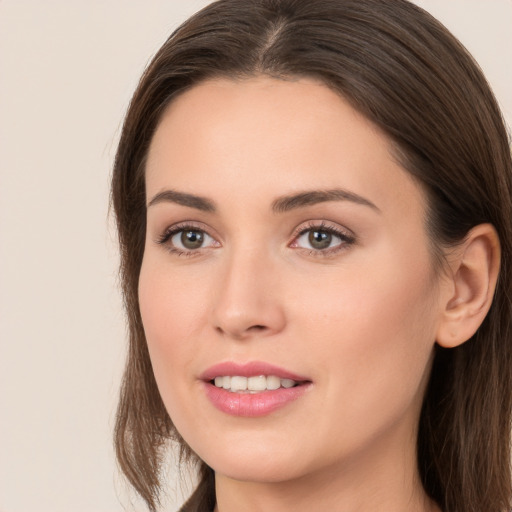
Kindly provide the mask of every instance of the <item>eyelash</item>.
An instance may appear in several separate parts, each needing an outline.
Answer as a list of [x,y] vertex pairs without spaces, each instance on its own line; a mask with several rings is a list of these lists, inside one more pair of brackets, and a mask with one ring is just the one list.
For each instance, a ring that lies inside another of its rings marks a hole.
[[[336,255],[356,242],[356,238],[352,233],[327,224],[323,221],[311,221],[294,232],[292,241],[288,246],[298,250],[307,251],[308,256],[319,257],[327,257]],[[189,223],[183,223],[168,228],[156,241],[157,244],[164,246],[171,253],[179,256],[192,257],[200,255],[200,249],[205,249],[209,247],[203,247],[193,250],[183,250],[169,243],[172,238],[177,234],[188,231],[197,232],[202,233],[215,240],[203,227]],[[339,238],[340,243],[332,247],[324,249],[310,249],[295,246],[300,237],[312,231],[322,232]]]
[[323,221],[310,221],[300,228],[293,236],[293,240],[290,246],[297,242],[300,237],[310,232],[316,231],[332,235],[340,239],[340,243],[334,246],[323,250],[317,249],[309,249],[297,247],[297,250],[302,250],[307,251],[309,256],[318,257],[332,257],[345,250],[356,242],[356,237],[350,231],[341,229],[332,225],[328,225]]
[[199,255],[199,249],[195,250],[185,250],[178,248],[170,243],[171,240],[176,234],[189,231],[203,233],[214,239],[203,227],[189,223],[185,223],[181,224],[178,224],[167,229],[156,241],[160,245],[165,246],[170,253],[180,256],[191,257]]

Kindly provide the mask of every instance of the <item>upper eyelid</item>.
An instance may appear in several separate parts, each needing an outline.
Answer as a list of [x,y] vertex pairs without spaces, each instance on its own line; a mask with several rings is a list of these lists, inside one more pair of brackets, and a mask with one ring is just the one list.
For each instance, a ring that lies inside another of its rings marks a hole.
[[310,220],[302,223],[294,229],[292,236],[297,237],[304,233],[313,229],[328,231],[335,233],[343,234],[347,236],[347,237],[356,238],[355,233],[347,227],[343,226],[336,222],[329,221],[323,220]]
[[201,222],[197,221],[182,221],[175,223],[168,226],[163,230],[163,234],[173,233],[188,229],[193,230],[201,231],[207,234],[213,238],[216,238],[216,236],[212,234],[212,229],[205,224]]

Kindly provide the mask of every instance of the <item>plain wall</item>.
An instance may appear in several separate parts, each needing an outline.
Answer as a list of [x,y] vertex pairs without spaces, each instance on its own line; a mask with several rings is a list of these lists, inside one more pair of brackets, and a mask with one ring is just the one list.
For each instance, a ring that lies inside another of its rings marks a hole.
[[[31,0],[0,0],[0,512],[115,512],[143,509],[133,501],[117,471],[110,437],[125,348],[125,330],[120,296],[117,288],[115,234],[108,216],[108,192],[112,161],[123,115],[142,69],[173,28],[208,1],[202,0]],[[418,0],[458,36],[480,63],[492,85],[510,126],[512,122],[512,0]],[[175,510],[181,501],[172,472],[168,510]]]

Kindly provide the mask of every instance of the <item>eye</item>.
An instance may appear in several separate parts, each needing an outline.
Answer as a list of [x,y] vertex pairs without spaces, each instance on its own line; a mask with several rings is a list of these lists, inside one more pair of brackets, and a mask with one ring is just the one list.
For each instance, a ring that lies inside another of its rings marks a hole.
[[309,244],[309,248],[312,248],[318,250],[323,250],[329,248],[333,242],[337,245],[341,242],[338,237],[330,232],[318,230],[309,230],[298,238],[298,245],[300,246],[305,244]]
[[205,243],[207,244],[213,239],[208,235],[204,232],[199,230],[180,230],[170,238],[170,240],[173,246],[185,250],[193,250],[201,248]]
[[350,232],[345,232],[341,229],[333,226],[328,226],[323,223],[316,225],[310,225],[301,229],[296,237],[290,246],[294,248],[310,250],[310,254],[329,255],[334,254],[355,242],[355,238]]
[[204,230],[193,226],[180,225],[169,228],[157,242],[161,245],[165,245],[170,252],[182,255],[190,255],[197,252],[201,249],[218,246],[218,242]]

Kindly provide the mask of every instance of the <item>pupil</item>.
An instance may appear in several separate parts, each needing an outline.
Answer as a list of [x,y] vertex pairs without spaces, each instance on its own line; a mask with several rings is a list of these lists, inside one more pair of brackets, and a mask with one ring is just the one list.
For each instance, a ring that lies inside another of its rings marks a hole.
[[311,231],[309,235],[309,242],[312,247],[316,249],[325,249],[329,247],[331,243],[332,239],[332,235],[330,233],[323,231]]
[[203,243],[204,238],[202,233],[197,231],[187,231],[182,233],[181,237],[181,241],[184,247],[188,249],[196,249],[201,247]]

